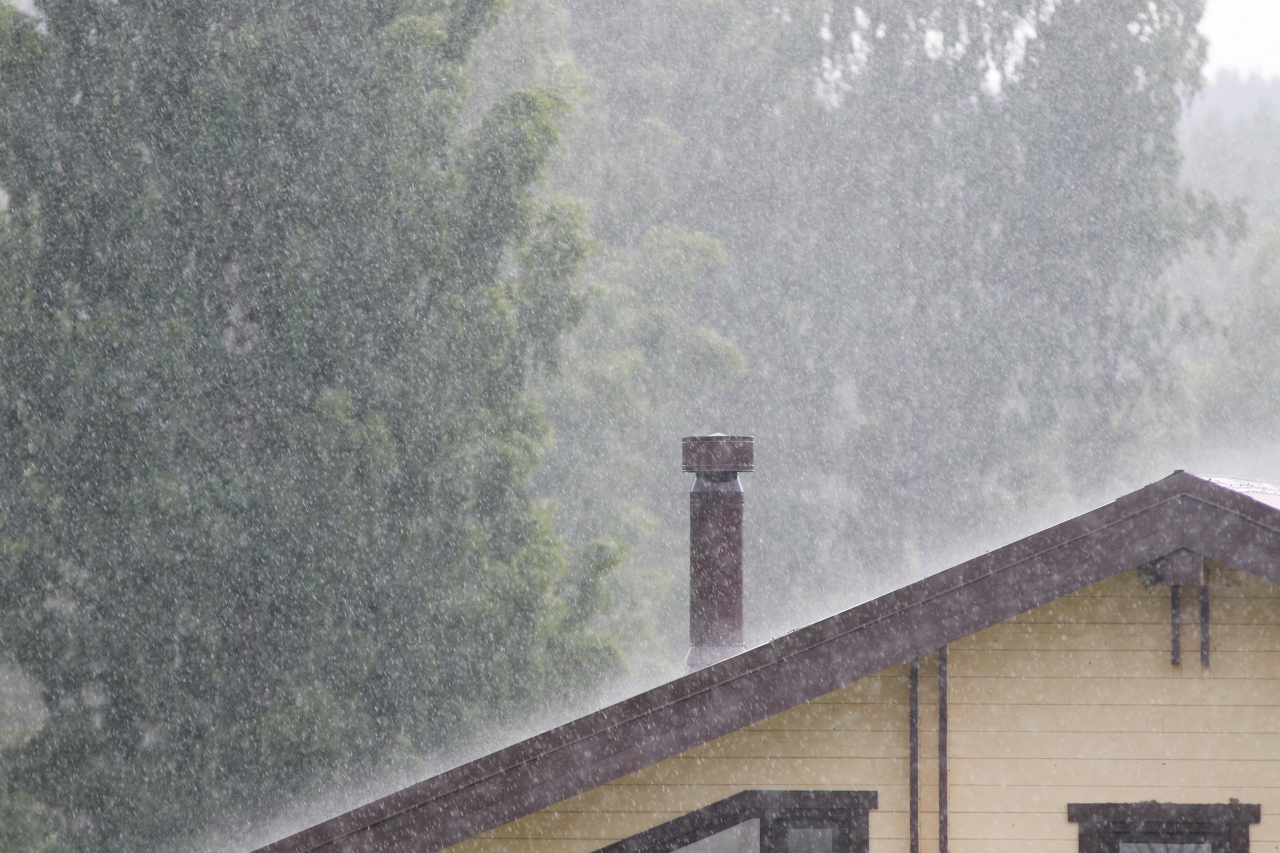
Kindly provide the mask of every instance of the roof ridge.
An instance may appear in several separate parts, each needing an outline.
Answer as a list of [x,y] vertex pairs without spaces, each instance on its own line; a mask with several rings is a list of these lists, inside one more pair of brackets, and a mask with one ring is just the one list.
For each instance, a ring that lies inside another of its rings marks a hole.
[[[746,725],[833,689],[817,670],[796,677],[792,694],[776,689],[794,660],[796,670],[825,662],[834,681],[870,666],[884,668],[928,650],[974,631],[975,614],[993,613],[1002,622],[1006,611],[1031,601],[1026,610],[1101,579],[1185,546],[1186,535],[1169,529],[1183,525],[1202,537],[1225,525],[1194,524],[1197,505],[1236,516],[1273,535],[1272,548],[1280,555],[1280,511],[1221,484],[1180,471],[1097,508],[790,632],[734,657],[630,697],[446,771],[261,848],[260,853],[303,853],[327,845],[346,850],[343,840],[367,830],[391,845],[408,833],[416,835],[415,849],[438,849],[513,820],[632,771],[631,764],[651,763],[717,737],[721,724]],[[1116,550],[1099,537],[1126,524],[1134,528]],[[877,630],[885,637],[868,647],[850,643],[854,635]],[[1030,577],[1002,591],[998,583],[1023,574]],[[721,697],[731,711],[708,719]],[[918,625],[909,618],[914,610],[922,615]],[[550,765],[536,773],[536,764]]]

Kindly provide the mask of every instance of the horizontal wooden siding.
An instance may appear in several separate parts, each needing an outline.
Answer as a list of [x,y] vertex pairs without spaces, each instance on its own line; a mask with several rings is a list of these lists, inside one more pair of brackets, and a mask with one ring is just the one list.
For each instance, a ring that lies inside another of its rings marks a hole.
[[[1199,595],[1192,587],[1182,594],[1182,666],[1170,664],[1169,587],[1144,586],[1137,571],[1128,572],[957,642],[950,647],[950,848],[953,853],[999,853],[1030,850],[1061,853],[1076,850],[1076,827],[1065,819],[1068,802],[1226,802],[1230,797],[1263,804],[1263,823],[1252,827],[1253,853],[1280,852],[1280,588],[1248,575],[1217,566],[1212,571],[1211,667],[1199,664]],[[585,853],[749,788],[876,790],[880,809],[871,813],[871,853],[907,853],[909,833],[907,668],[903,664],[458,845],[455,853]],[[937,851],[936,654],[921,661],[921,850]]]
[[1268,582],[1220,566],[1211,570],[1211,666],[1201,667],[1199,653],[1199,589],[1185,586],[1181,597],[1181,667],[1170,663],[1170,588],[1143,585],[1137,572],[1129,572],[951,645],[951,834],[953,851],[1075,853],[1078,828],[1066,820],[1067,802],[1138,802],[1225,803],[1231,798],[1262,804],[1263,821],[1251,830],[1253,853],[1280,852],[1280,590]]

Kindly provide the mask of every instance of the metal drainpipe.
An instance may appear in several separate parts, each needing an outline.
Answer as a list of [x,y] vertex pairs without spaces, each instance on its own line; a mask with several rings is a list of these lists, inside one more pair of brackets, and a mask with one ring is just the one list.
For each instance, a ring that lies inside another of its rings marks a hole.
[[754,437],[714,435],[683,437],[683,471],[696,474],[696,482],[690,494],[690,646],[686,659],[686,672],[692,672],[744,651],[743,608],[743,520],[744,496],[738,474],[754,469]]

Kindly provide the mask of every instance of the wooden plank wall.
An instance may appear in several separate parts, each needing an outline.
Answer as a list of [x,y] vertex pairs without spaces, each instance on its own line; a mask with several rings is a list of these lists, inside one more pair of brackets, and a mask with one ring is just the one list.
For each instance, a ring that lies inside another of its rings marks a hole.
[[951,647],[951,850],[1076,852],[1076,826],[1064,820],[1067,802],[1226,802],[1231,798],[1262,805],[1263,821],[1251,829],[1252,853],[1280,851],[1280,588],[1252,576],[1218,566],[1211,570],[1211,666],[1199,665],[1199,590],[1182,588],[1182,666],[1170,664],[1170,588],[1163,586],[1144,587],[1132,571],[962,640]]
[[[1212,660],[1209,669],[1199,664],[1199,595],[1191,588],[1182,594],[1182,666],[1170,664],[1169,587],[1144,587],[1135,570],[954,643],[949,655],[950,849],[952,853],[1075,852],[1077,827],[1066,820],[1067,802],[1225,802],[1232,797],[1262,804],[1263,822],[1252,827],[1253,853],[1280,853],[1280,587],[1223,567],[1212,569]],[[585,853],[748,788],[877,790],[881,807],[870,814],[871,853],[907,853],[909,842],[907,665],[903,664],[456,846],[455,853]],[[937,655],[921,658],[921,851],[937,851]]]

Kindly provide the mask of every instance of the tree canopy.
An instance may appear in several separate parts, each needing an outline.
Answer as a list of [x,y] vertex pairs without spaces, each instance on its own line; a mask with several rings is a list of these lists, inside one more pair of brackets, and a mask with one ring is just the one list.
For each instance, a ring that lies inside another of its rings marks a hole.
[[[714,430],[757,434],[760,463],[749,484],[748,623],[756,640],[918,574],[925,555],[997,536],[1012,518],[1147,478],[1220,401],[1253,401],[1274,375],[1275,250],[1258,248],[1249,291],[1218,320],[1188,309],[1169,268],[1193,246],[1243,234],[1239,212],[1181,184],[1178,118],[1200,81],[1202,0],[635,0],[626,4],[563,0],[244,0],[48,0],[32,17],[0,3],[0,537],[0,649],[42,694],[44,723],[1,747],[0,847],[108,851],[223,840],[212,825],[445,748],[630,669],[651,681],[676,673],[686,626],[686,504],[676,462],[679,435]],[[1269,353],[1247,372],[1229,369],[1244,349]],[[1263,116],[1249,127],[1261,139],[1275,122]]]
[[1174,259],[1230,221],[1217,201],[1181,187],[1177,126],[1183,102],[1198,88],[1203,54],[1199,0],[1149,2],[956,0],[763,3],[645,0],[622,7],[566,0],[571,48],[608,96],[616,140],[658,121],[682,143],[663,175],[673,191],[659,218],[720,240],[727,258],[699,297],[694,315],[740,345],[749,370],[735,391],[702,401],[726,432],[754,432],[760,439],[750,553],[753,624],[777,630],[894,584],[923,569],[922,555],[966,546],[975,533],[991,543],[1010,518],[1055,501],[1072,502],[1153,474],[1193,422],[1179,362],[1182,311],[1162,276]]
[[226,814],[457,741],[473,726],[610,665],[613,646],[591,628],[599,576],[618,560],[613,550],[567,553],[528,487],[549,435],[527,382],[584,310],[574,276],[590,250],[579,205],[535,190],[567,105],[551,91],[510,92],[464,129],[470,47],[496,13],[495,2],[97,2],[52,0],[37,19],[0,4],[0,183],[9,199],[0,221],[0,530],[5,564],[0,603],[4,649],[42,689],[47,722],[4,760],[12,792],[46,816],[34,831],[60,850],[150,850]]

